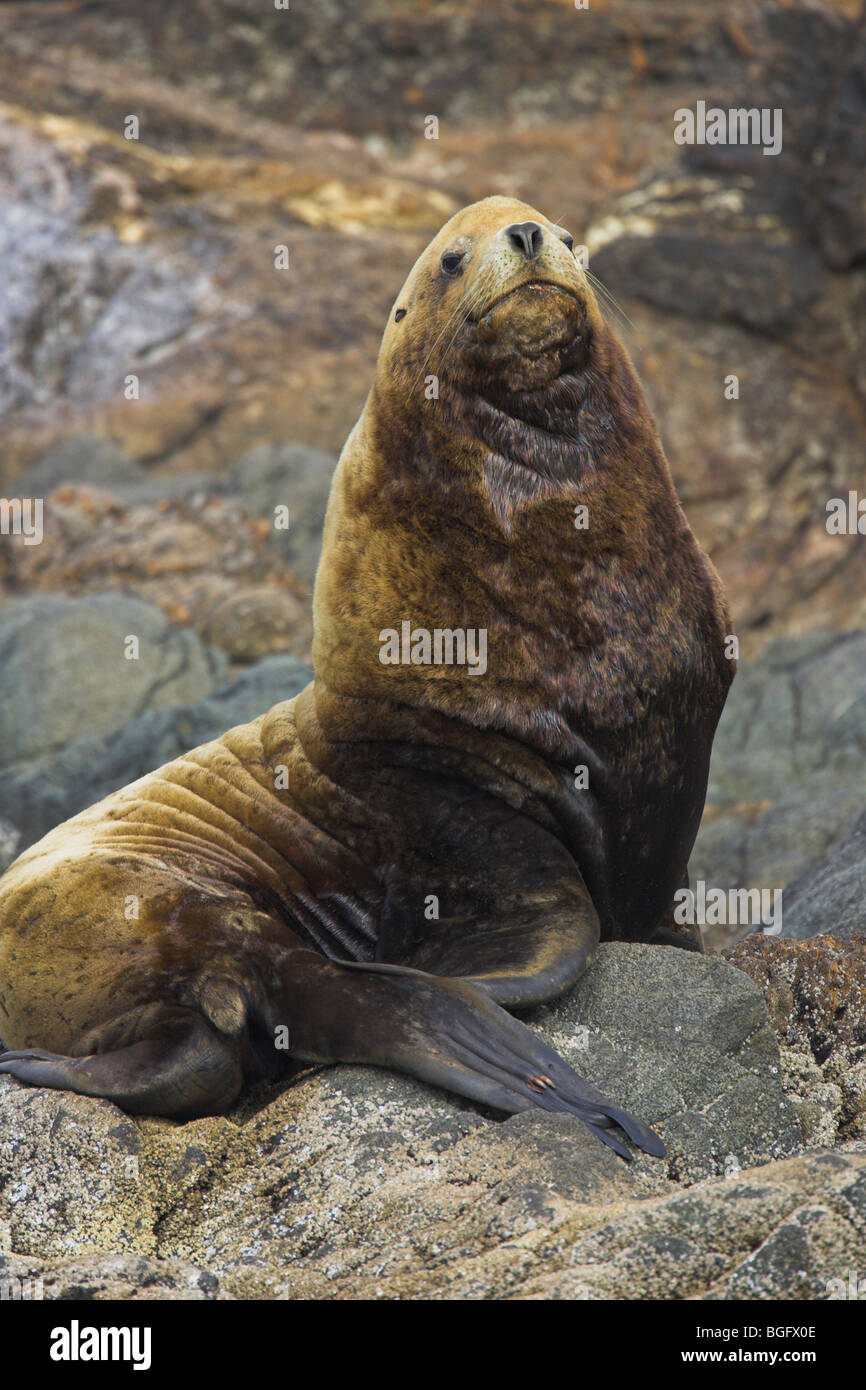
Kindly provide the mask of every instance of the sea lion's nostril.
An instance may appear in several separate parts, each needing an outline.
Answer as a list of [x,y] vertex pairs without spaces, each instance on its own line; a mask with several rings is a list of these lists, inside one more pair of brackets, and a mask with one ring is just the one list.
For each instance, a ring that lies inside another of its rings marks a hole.
[[541,252],[543,241],[543,228],[538,222],[529,221],[518,224],[512,224],[504,229],[505,234],[516,248],[529,260],[535,259]]

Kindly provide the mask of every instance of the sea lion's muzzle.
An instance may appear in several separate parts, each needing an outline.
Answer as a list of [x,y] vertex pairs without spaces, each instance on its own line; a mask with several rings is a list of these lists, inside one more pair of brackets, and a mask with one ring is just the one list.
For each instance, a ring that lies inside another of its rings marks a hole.
[[[476,272],[478,281],[485,286],[482,303],[474,305],[470,320],[481,324],[501,309],[523,321],[529,338],[537,336],[533,329],[539,302],[545,301],[554,318],[570,317],[574,329],[579,331],[586,316],[586,284],[571,252],[572,238],[558,236],[535,221],[504,224],[492,237]],[[548,334],[542,331],[541,338],[547,338]]]

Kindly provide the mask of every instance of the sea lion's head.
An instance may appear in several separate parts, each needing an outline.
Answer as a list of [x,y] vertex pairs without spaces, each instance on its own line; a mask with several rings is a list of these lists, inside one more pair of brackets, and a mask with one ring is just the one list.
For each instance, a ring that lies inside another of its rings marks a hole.
[[564,375],[579,371],[586,363],[592,324],[597,312],[584,270],[576,258],[571,233],[523,202],[495,195],[463,209],[447,222],[416,262],[394,304],[384,336],[379,365],[411,392],[433,376],[461,390],[476,392],[492,400],[544,390]]

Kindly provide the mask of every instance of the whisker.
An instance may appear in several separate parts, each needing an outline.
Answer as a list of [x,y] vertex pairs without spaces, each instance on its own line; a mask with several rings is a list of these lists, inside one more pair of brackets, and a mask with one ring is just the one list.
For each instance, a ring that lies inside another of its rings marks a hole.
[[464,296],[447,319],[443,327],[428,350],[417,378],[412,387],[413,395],[423,379],[434,353],[445,336],[453,328],[454,330],[442,356],[443,362],[461,329],[477,305],[482,302],[486,291],[486,279],[472,291],[468,296]]
[[455,342],[458,335],[476,307],[486,298],[486,286],[482,285],[475,292],[466,306],[466,311],[456,328],[442,354],[441,362],[444,363]]
[[634,331],[635,325],[607,287],[588,267],[584,267],[584,271],[589,281],[600,297],[607,306],[618,315],[621,321]]

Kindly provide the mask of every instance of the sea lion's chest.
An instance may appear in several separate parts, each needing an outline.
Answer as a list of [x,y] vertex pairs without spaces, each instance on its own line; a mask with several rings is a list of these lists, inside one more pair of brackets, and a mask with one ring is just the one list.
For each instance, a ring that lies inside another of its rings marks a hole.
[[634,632],[612,628],[569,719],[574,740],[567,766],[567,818],[574,854],[590,887],[602,920],[602,936],[646,937],[668,909],[674,892],[682,884],[704,803],[713,735],[725,698],[729,678],[713,614],[692,622],[687,610],[662,641],[656,628],[639,641]]

